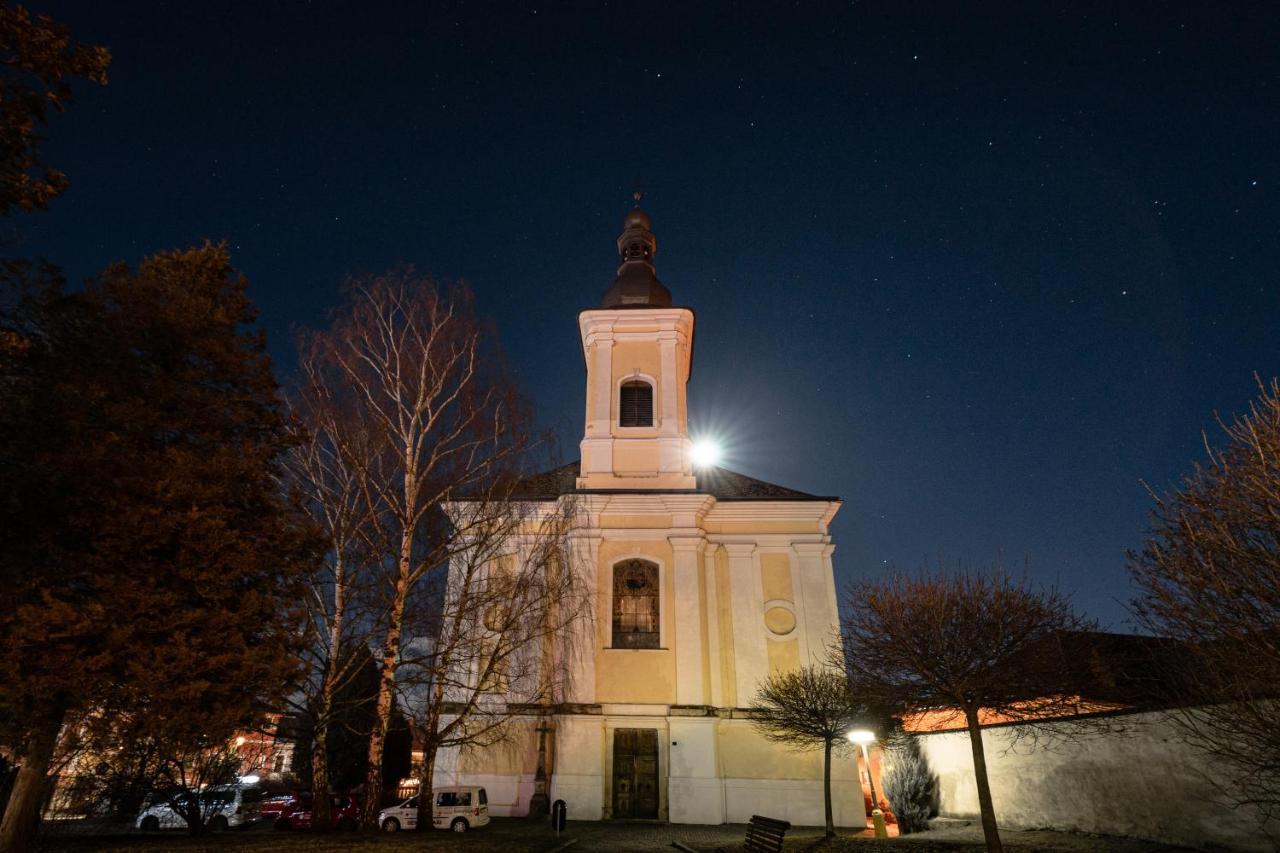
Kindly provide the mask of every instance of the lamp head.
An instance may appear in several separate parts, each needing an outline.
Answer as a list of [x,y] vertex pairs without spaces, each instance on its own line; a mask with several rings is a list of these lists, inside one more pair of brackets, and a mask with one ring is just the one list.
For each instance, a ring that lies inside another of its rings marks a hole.
[[866,729],[856,729],[848,732],[846,736],[849,741],[856,744],[863,745],[876,741],[876,737],[873,731]]

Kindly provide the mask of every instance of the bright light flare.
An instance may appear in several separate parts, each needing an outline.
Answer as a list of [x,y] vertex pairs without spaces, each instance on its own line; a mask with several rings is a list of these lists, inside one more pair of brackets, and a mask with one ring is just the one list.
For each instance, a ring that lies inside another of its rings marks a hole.
[[856,744],[867,744],[872,742],[876,739],[874,731],[864,729],[858,729],[848,732],[846,736],[848,740]]
[[721,448],[717,443],[709,439],[700,439],[692,444],[691,451],[691,459],[693,466],[701,468],[715,466],[721,459]]

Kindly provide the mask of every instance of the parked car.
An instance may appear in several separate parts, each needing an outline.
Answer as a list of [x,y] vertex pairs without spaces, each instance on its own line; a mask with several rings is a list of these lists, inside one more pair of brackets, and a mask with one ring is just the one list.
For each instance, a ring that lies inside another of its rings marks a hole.
[[[211,831],[220,831],[235,827],[247,826],[259,818],[264,791],[258,786],[242,784],[210,786],[197,794],[204,822]],[[171,828],[187,828],[187,820],[171,805],[179,795],[173,792],[156,792],[147,797],[134,825],[145,832]]]
[[[448,786],[434,789],[433,828],[447,828],[455,832],[465,832],[469,829],[486,825],[489,821],[486,790],[479,786]],[[386,832],[415,829],[417,825],[418,797],[414,796],[398,805],[384,809],[379,813],[379,826]]]
[[[359,827],[360,805],[355,798],[345,795],[331,795],[331,819],[333,828],[342,831],[354,831]],[[281,812],[274,825],[278,830],[310,829],[312,824],[312,798],[308,797]]]
[[260,811],[262,819],[274,823],[282,813],[300,804],[310,803],[311,797],[311,792],[295,790],[291,791],[276,792],[266,795],[263,800]]

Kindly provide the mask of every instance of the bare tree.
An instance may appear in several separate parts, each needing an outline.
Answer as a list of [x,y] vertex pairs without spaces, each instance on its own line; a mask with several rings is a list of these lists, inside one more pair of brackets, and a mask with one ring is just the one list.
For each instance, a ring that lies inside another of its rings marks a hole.
[[1237,790],[1223,792],[1240,804],[1252,804],[1264,817],[1280,817],[1280,726],[1276,726],[1280,679],[1280,379],[1259,382],[1259,395],[1247,414],[1222,425],[1227,442],[1218,450],[1205,441],[1209,461],[1195,469],[1171,495],[1155,495],[1154,523],[1143,551],[1129,555],[1130,574],[1141,592],[1133,607],[1144,628],[1182,643],[1175,665],[1161,668],[1172,710],[1169,715],[1187,741],[1220,760],[1233,776]]
[[760,684],[750,711],[752,723],[770,741],[785,744],[799,750],[823,749],[824,758],[823,780],[824,784],[825,834],[834,838],[835,832],[831,795],[831,762],[833,749],[844,745],[847,733],[857,725],[875,726],[878,722],[866,706],[855,699],[846,676],[838,669],[810,664],[795,670],[772,674]]
[[358,431],[365,450],[353,459],[370,521],[363,534],[375,576],[373,590],[378,611],[380,673],[375,726],[370,736],[364,823],[376,822],[382,794],[381,763],[405,637],[406,607],[425,577],[440,572],[471,534],[445,515],[446,504],[503,477],[532,440],[528,425],[528,408],[502,374],[492,341],[475,315],[469,290],[460,285],[446,291],[408,269],[349,282],[346,302],[328,331],[310,338],[318,381],[344,400],[347,427]]
[[981,729],[983,718],[1022,723],[1024,731],[1035,733],[1048,721],[1076,717],[1087,710],[1079,696],[1076,671],[1061,650],[1063,637],[1092,626],[1074,613],[1067,597],[1056,590],[1037,591],[1025,576],[1017,578],[996,567],[988,571],[909,575],[898,571],[883,581],[851,584],[846,592],[842,655],[857,695],[897,713],[907,714],[927,709],[957,709],[963,714],[971,744],[983,828],[988,851],[1002,851],[987,772]]
[[565,664],[578,621],[588,618],[592,599],[572,561],[568,538],[575,516],[575,503],[567,497],[553,503],[522,501],[512,495],[514,481],[498,481],[488,493],[452,503],[448,513],[459,529],[467,530],[466,547],[452,557],[438,612],[431,613],[435,628],[419,655],[404,657],[405,705],[423,738],[418,828],[432,828],[432,778],[440,749],[483,749],[507,740],[514,734],[512,722],[547,713],[565,699],[571,667]]
[[301,655],[305,673],[301,690],[290,701],[311,732],[311,773],[313,792],[313,826],[321,831],[331,827],[330,768],[328,749],[330,728],[348,716],[349,704],[366,699],[345,689],[359,679],[362,657],[351,650],[369,641],[370,621],[358,610],[359,598],[369,582],[368,528],[377,509],[365,499],[364,462],[381,450],[372,444],[386,437],[380,433],[370,434],[362,428],[363,420],[352,413],[349,398],[325,383],[323,355],[312,340],[300,353],[301,382],[293,397],[293,414],[304,437],[286,459],[288,483],[299,494],[325,538],[328,548],[325,558],[307,579],[306,600],[310,643],[304,644]]

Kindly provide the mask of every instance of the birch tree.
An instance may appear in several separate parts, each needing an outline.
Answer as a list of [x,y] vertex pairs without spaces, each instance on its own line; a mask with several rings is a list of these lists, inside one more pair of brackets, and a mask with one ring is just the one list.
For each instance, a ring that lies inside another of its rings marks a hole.
[[373,572],[370,593],[376,612],[380,672],[374,729],[371,734],[363,822],[375,823],[382,797],[382,755],[405,641],[406,607],[424,580],[445,566],[471,532],[449,520],[443,509],[450,501],[504,475],[531,441],[527,407],[501,372],[494,343],[475,314],[470,292],[460,284],[446,289],[408,269],[349,281],[345,301],[328,330],[310,337],[317,380],[340,397],[349,416],[342,427],[359,433],[362,450],[351,459],[358,471],[361,500],[370,519],[363,537]]
[[327,555],[307,581],[308,640],[301,655],[307,677],[293,704],[309,725],[312,743],[310,776],[313,788],[313,826],[322,831],[331,827],[329,729],[350,717],[348,705],[363,703],[368,697],[352,694],[361,676],[360,664],[369,657],[354,652],[369,641],[369,621],[360,609],[360,597],[369,581],[369,551],[365,541],[375,508],[366,501],[362,461],[379,450],[371,444],[383,437],[363,431],[361,419],[353,416],[342,395],[324,383],[323,359],[312,343],[299,353],[301,381],[293,396],[293,414],[305,438],[287,457],[288,484],[298,492],[325,539]]

